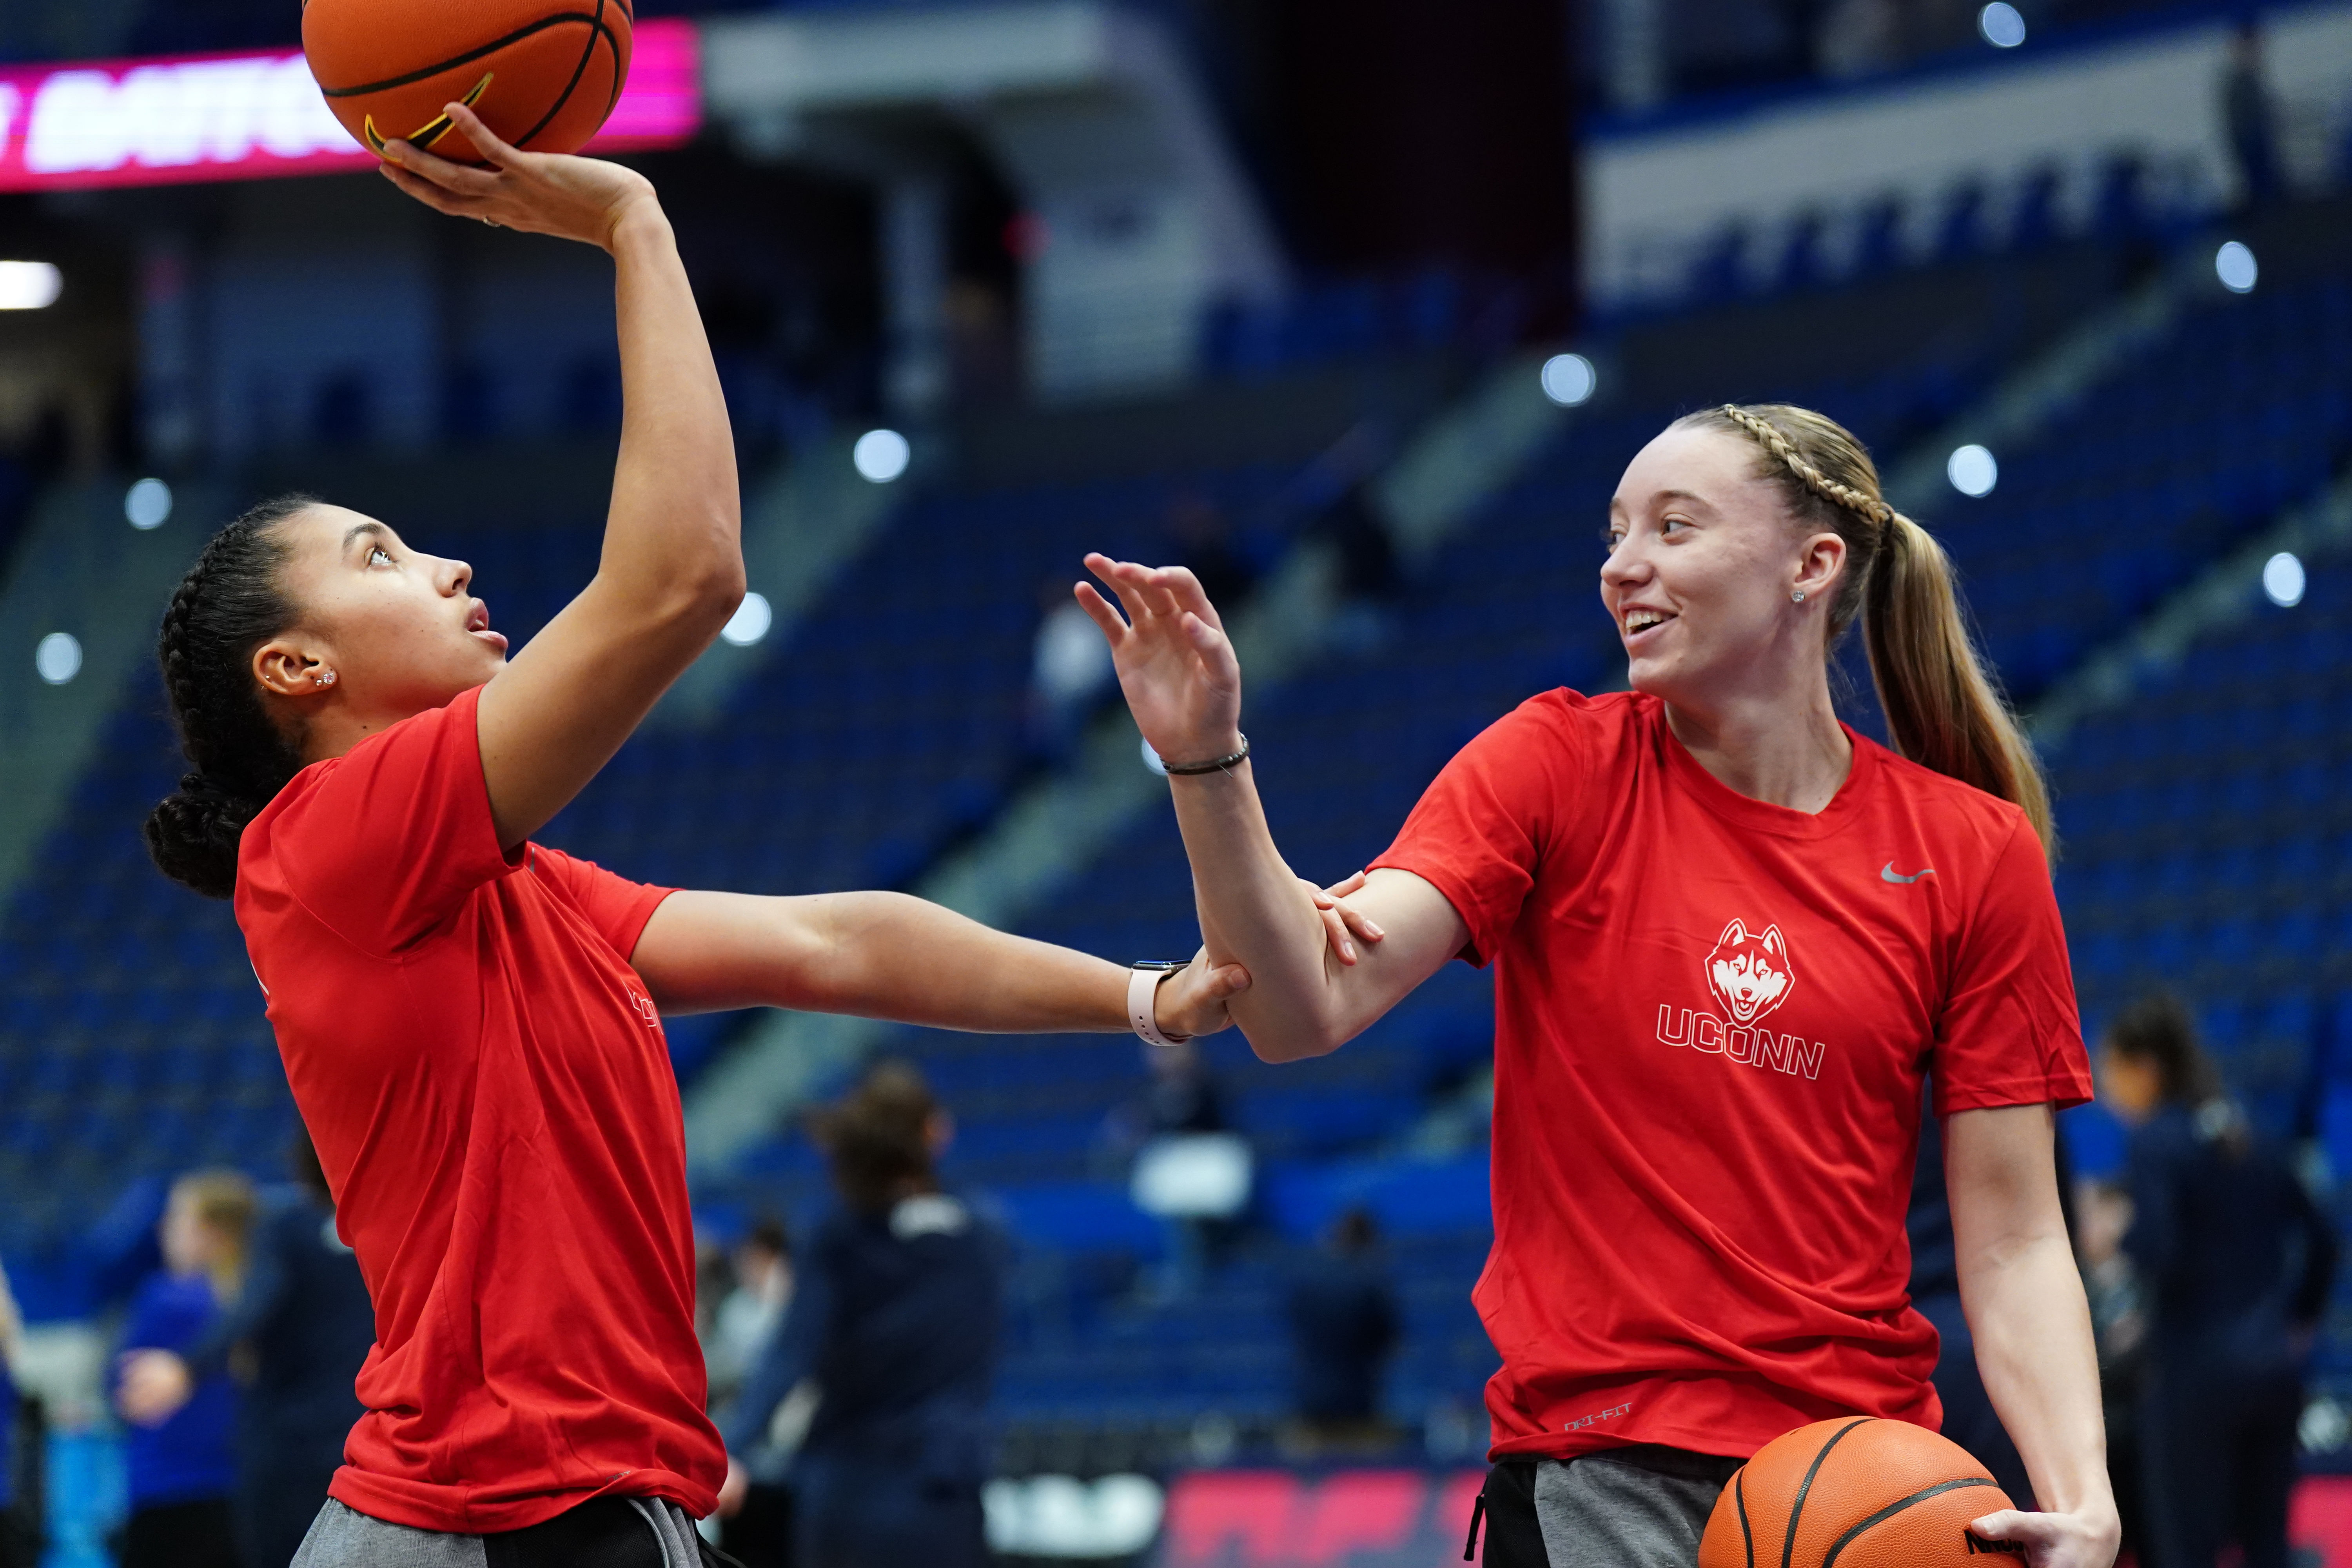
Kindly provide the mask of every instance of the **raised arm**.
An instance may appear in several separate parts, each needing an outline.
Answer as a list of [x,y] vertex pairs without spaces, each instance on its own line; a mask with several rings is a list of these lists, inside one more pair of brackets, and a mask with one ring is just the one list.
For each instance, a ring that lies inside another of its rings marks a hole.
[[618,749],[675,679],[708,647],[740,601],[744,586],[737,474],[727,412],[695,302],[667,219],[648,182],[630,170],[593,159],[519,152],[500,142],[461,103],[446,110],[493,168],[465,168],[397,141],[383,171],[406,193],[444,213],[597,245],[614,258],[624,409],[620,448],[599,571],[584,590],[487,686],[478,710],[482,759],[494,820],[503,846],[514,847],[556,815]]
[[[1170,777],[1177,816],[1193,872],[1196,900],[1210,958],[1246,967],[1252,984],[1232,1001],[1232,1015],[1262,1059],[1282,1062],[1327,1053],[1358,1035],[1464,948],[1468,928],[1446,899],[1426,879],[1399,869],[1375,870],[1350,901],[1381,938],[1355,950],[1331,942],[1312,895],[1286,864],[1272,837],[1246,760],[1223,770]],[[1199,582],[1184,568],[1150,568],[1089,554],[1086,564],[1118,594],[1125,618],[1089,584],[1079,584],[1076,596],[1109,641],[1124,693],[1147,742],[1172,766],[1223,758],[1242,749],[1238,658]]]
[[1976,1521],[1971,1527],[1981,1538],[2022,1542],[2031,1568],[2111,1568],[2120,1531],[2108,1478],[2100,1390],[2088,1309],[2062,1214],[2055,1179],[2053,1110],[2045,1104],[1956,1111],[1946,1121],[1946,1165],[1962,1302],[1985,1388],[2027,1468],[2042,1512],[2002,1511]]

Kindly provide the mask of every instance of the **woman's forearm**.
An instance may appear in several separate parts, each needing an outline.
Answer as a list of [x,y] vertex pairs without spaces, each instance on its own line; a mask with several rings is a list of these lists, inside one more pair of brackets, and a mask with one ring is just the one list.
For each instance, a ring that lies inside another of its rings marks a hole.
[[669,223],[649,195],[625,208],[614,220],[608,247],[615,263],[616,315],[623,389],[623,425],[600,575],[622,591],[688,598],[712,593],[730,603],[741,594],[739,485],[727,409],[700,319]]
[[1349,982],[1364,964],[1377,964],[1388,956],[1379,948],[1366,950],[1359,966],[1344,965],[1330,951],[1318,913],[1301,882],[1283,859],[1272,837],[1246,760],[1227,773],[1171,777],[1177,816],[1193,873],[1195,899],[1204,941],[1213,963],[1239,963],[1250,972],[1252,986],[1230,1004],[1233,1016],[1260,1058],[1273,1062],[1297,1059],[1334,1050],[1378,1014],[1352,1016]]
[[1961,1269],[1962,1296],[1984,1387],[2025,1463],[2041,1510],[2064,1513],[2113,1512],[2099,1381],[2088,1307],[2071,1247],[2062,1228],[1997,1258]]
[[801,976],[801,988],[816,994],[794,1005],[918,1024],[988,1033],[1120,1032],[1127,1030],[1126,993],[1130,971],[1097,957],[994,930],[911,895],[849,892],[823,900],[826,955]]

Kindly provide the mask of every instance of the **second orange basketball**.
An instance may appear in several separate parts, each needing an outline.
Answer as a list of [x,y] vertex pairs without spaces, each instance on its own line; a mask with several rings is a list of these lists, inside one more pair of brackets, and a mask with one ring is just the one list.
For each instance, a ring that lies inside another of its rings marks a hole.
[[451,100],[467,102],[496,135],[527,151],[566,153],[583,146],[607,118],[627,76],[633,16],[625,0],[308,0],[302,22],[304,54],[331,110],[354,137],[378,152],[385,141],[403,138],[457,162],[479,162],[478,153],[448,123],[443,107]]
[[1990,1555],[2022,1563],[2023,1549],[2011,1542],[1981,1540],[1967,1531],[1968,1521],[2016,1506],[1979,1463],[1956,1444],[1920,1426],[1900,1420],[1847,1417],[1811,1424],[1779,1437],[1756,1453],[1718,1498],[1703,1538],[1698,1568],[1942,1568]]

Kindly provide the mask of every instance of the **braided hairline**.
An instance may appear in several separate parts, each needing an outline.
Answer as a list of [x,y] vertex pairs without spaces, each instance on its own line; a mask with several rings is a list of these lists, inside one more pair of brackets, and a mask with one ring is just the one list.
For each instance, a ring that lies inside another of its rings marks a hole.
[[1720,412],[1772,452],[1811,491],[1884,528],[1894,521],[1897,514],[1889,504],[1828,478],[1802,456],[1780,428],[1733,403],[1721,405]]
[[217,761],[211,737],[202,731],[195,717],[204,710],[199,683],[184,647],[187,627],[215,566],[222,542],[230,537],[238,525],[234,522],[214,536],[175,590],[166,610],[162,631],[161,664],[184,751],[199,775],[210,773]]

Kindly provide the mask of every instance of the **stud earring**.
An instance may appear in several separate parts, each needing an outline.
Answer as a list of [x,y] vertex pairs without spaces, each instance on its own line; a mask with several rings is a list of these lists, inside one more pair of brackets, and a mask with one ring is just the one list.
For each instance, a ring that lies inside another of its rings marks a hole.
[[331,687],[336,683],[337,678],[336,672],[331,669],[313,672],[312,679],[315,685],[320,688]]
[[1803,589],[1797,589],[1792,591],[1791,597],[1792,602],[1802,604],[1806,598],[1806,595]]

